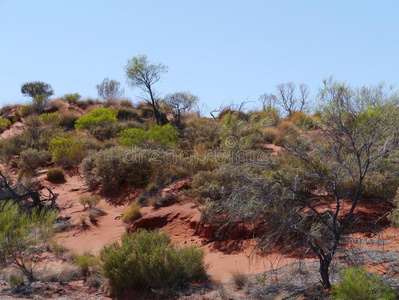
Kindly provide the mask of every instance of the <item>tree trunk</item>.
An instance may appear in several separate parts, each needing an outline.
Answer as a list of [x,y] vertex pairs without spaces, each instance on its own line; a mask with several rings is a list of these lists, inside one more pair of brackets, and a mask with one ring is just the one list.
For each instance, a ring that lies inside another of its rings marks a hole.
[[331,263],[331,259],[329,256],[326,258],[321,258],[320,261],[320,273],[322,280],[323,287],[326,289],[330,289],[331,287],[331,285],[329,277],[329,268]]

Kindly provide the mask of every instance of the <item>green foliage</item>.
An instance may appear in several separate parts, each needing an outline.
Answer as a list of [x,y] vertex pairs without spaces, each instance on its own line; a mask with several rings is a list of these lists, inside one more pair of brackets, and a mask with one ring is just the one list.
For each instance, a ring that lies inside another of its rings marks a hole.
[[45,150],[38,151],[37,149],[28,148],[28,149],[22,151],[19,158],[18,164],[18,168],[20,172],[20,175],[26,175],[31,176],[38,167],[43,166],[47,161],[48,163],[51,159],[51,153]]
[[24,96],[28,96],[32,98],[34,98],[38,96],[44,96],[48,98],[54,94],[54,92],[51,86],[51,85],[45,83],[40,81],[36,81],[32,82],[28,82],[23,84],[21,88],[21,92]]
[[11,288],[14,289],[19,287],[23,285],[24,283],[24,281],[22,277],[20,276],[12,276],[10,279],[9,283]]
[[88,139],[77,135],[73,133],[68,133],[63,135],[52,138],[49,145],[49,151],[51,152],[53,161],[59,164],[67,166],[77,166],[87,154],[88,150],[96,147],[97,146]]
[[11,265],[19,269],[30,280],[34,280],[33,269],[37,262],[40,258],[40,254],[45,251],[48,242],[54,233],[53,228],[54,221],[57,215],[57,211],[48,211],[44,209],[35,209],[31,212],[23,211],[19,211],[19,206],[9,201],[4,203],[0,204],[0,264]]
[[203,118],[196,116],[189,120],[184,121],[184,125],[185,127],[184,132],[187,139],[186,141],[187,147],[191,150],[201,151],[209,149],[213,149],[219,146],[220,142],[220,136],[221,128],[219,122],[209,118]]
[[396,295],[389,285],[381,280],[379,276],[367,272],[366,267],[357,268],[352,267],[345,269],[342,273],[342,278],[340,283],[333,286],[335,294],[331,295],[333,299],[344,300],[384,300],[397,299]]
[[64,172],[62,168],[52,168],[48,170],[46,174],[47,178],[50,182],[61,182],[64,180],[64,176],[65,176]]
[[0,117],[0,133],[6,130],[11,124],[11,123],[8,119]]
[[124,146],[129,146],[148,147],[152,145],[160,146],[164,148],[171,147],[177,145],[179,133],[175,127],[169,124],[163,126],[157,125],[151,125],[149,130],[145,131],[144,129],[138,128],[132,128],[124,130],[117,135],[121,137],[120,144]]
[[140,208],[140,207],[136,202],[132,202],[126,210],[125,210],[121,219],[124,222],[130,224],[134,222],[136,220],[141,217]]
[[86,206],[90,209],[92,209],[96,207],[97,205],[101,200],[102,199],[101,196],[97,195],[83,195],[79,197],[79,202],[86,210]]
[[108,124],[113,123],[117,121],[117,116],[118,112],[115,110],[107,108],[98,108],[93,110],[87,114],[78,118],[76,122],[75,127],[77,130],[87,129],[93,126],[102,126]]
[[66,101],[72,103],[76,103],[81,97],[82,96],[78,93],[73,93],[71,94],[65,94],[63,98]]
[[86,277],[88,274],[90,269],[99,265],[99,260],[96,258],[89,255],[83,255],[79,256],[74,259],[74,264],[78,266],[82,271],[82,272]]
[[93,137],[100,141],[104,141],[113,138],[117,137],[118,133],[123,130],[127,128],[128,128],[129,125],[125,123],[119,122],[114,122],[116,123],[111,123],[100,125],[93,126],[88,129],[88,130]]
[[398,187],[395,198],[393,201],[394,206],[395,204],[395,208],[388,217],[388,219],[393,226],[395,227],[399,227],[399,189]]
[[20,117],[25,117],[34,113],[34,107],[30,104],[26,104],[28,105],[23,105],[20,110],[19,113],[22,116]]
[[313,118],[309,116],[305,113],[301,111],[296,111],[298,112],[293,112],[291,116],[290,117],[291,121],[301,129],[304,130],[308,130],[315,129],[317,125]]
[[50,125],[58,125],[61,119],[61,118],[58,111],[57,112],[49,113],[45,113],[41,114],[40,119],[43,124]]
[[110,80],[109,78],[105,78],[102,82],[101,84],[96,85],[96,87],[99,97],[104,101],[111,101],[119,99],[122,95],[124,91],[120,88],[120,84],[118,81],[114,80]]
[[111,288],[114,294],[119,294],[128,289],[171,289],[181,287],[194,280],[200,280],[206,278],[205,268],[203,263],[204,253],[194,247],[180,248],[173,245],[167,233],[149,232],[144,230],[140,230],[130,235],[123,235],[121,244],[116,242],[104,247],[100,253],[100,259],[102,263],[102,273],[109,280]]

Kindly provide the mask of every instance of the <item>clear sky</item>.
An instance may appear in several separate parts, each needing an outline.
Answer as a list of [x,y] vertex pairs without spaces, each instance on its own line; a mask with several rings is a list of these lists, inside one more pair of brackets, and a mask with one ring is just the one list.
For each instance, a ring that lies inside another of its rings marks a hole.
[[56,96],[77,92],[86,97],[96,97],[95,87],[105,76],[120,81],[124,87],[126,96],[134,101],[139,92],[127,86],[124,69],[128,59],[139,54],[146,54],[150,61],[165,63],[170,68],[157,89],[163,92],[189,91],[196,95],[212,109],[231,102],[256,101],[260,94],[274,91],[276,84],[289,81],[308,84],[314,96],[324,79],[331,75],[355,85],[368,85],[384,81],[389,84],[398,84],[399,50],[399,0],[393,0],[336,0],[332,1],[312,0],[237,1],[233,0],[131,0],[0,0],[0,104],[22,102],[26,101],[20,93],[20,87],[23,82],[39,80],[52,84]]

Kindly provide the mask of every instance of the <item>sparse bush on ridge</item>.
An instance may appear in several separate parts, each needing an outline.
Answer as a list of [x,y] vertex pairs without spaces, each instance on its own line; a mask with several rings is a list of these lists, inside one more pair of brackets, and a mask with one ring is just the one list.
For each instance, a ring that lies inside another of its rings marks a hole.
[[40,119],[43,124],[50,125],[58,125],[61,120],[61,118],[58,111],[57,112],[49,113],[45,113],[41,114]]
[[11,124],[11,123],[8,119],[1,117],[0,118],[0,133],[6,130]]
[[159,125],[151,125],[149,130],[145,130],[140,128],[132,128],[124,130],[117,135],[121,137],[120,144],[124,146],[150,147],[154,145],[162,147],[172,147],[177,145],[179,133],[176,128],[169,124],[161,126]]
[[98,108],[93,110],[87,114],[80,117],[76,120],[75,128],[78,130],[87,129],[93,126],[101,126],[116,122],[117,120],[117,116],[118,112],[115,110],[107,108]]
[[81,97],[81,95],[77,93],[72,93],[74,94],[65,94],[63,98],[66,101],[72,103],[76,103]]
[[150,232],[143,230],[139,230],[132,234],[125,234],[122,238],[121,244],[116,242],[104,247],[100,253],[102,273],[109,281],[113,294],[120,294],[129,289],[142,289],[155,290],[181,288],[188,283],[195,280],[201,280],[206,278],[206,273],[204,263],[204,252],[193,247],[179,248],[172,243],[167,233]]

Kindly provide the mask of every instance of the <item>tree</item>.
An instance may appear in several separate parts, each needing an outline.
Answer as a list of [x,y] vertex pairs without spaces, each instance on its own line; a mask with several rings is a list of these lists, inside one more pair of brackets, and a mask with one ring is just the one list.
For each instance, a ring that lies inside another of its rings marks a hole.
[[32,98],[32,102],[34,111],[38,113],[41,113],[43,109],[49,102],[49,97],[51,97],[54,93],[53,89],[52,89],[51,85],[45,83],[40,81],[36,81],[32,82],[24,83],[21,88],[21,92],[24,96],[28,96]]
[[134,87],[139,87],[144,93],[142,99],[150,105],[153,111],[156,121],[158,125],[162,125],[166,123],[166,119],[162,117],[160,110],[161,99],[157,93],[154,89],[153,85],[160,81],[161,75],[167,73],[168,67],[160,63],[155,64],[148,62],[147,56],[143,55],[139,55],[129,60],[127,65],[125,69],[127,77],[131,86]]
[[305,84],[299,84],[299,96],[296,91],[296,85],[292,82],[287,83],[282,83],[276,86],[277,90],[277,94],[264,94],[260,96],[259,100],[262,104],[264,109],[268,106],[274,107],[272,106],[278,105],[287,112],[290,117],[295,111],[301,111],[305,110],[309,102],[308,98],[309,96],[309,87]]
[[53,89],[52,89],[51,85],[45,83],[40,81],[35,81],[33,82],[28,82],[23,84],[21,88],[21,92],[24,96],[28,96],[32,98],[42,95],[47,97],[51,97],[54,93]]
[[31,212],[19,210],[19,206],[10,201],[5,203],[0,203],[0,263],[13,266],[20,270],[30,281],[34,281],[34,275],[33,271],[36,265],[40,260],[40,256],[46,249],[47,244],[54,232],[53,224],[58,212],[35,208]]
[[[275,234],[281,238],[281,233],[291,231],[299,235],[309,246],[319,260],[322,283],[325,288],[330,288],[329,268],[347,229],[353,223],[355,209],[365,193],[389,180],[391,172],[386,172],[383,179],[373,178],[371,172],[397,148],[399,143],[399,114],[398,99],[394,96],[389,96],[380,89],[355,89],[330,79],[324,81],[324,87],[320,94],[321,99],[324,103],[323,110],[324,127],[313,136],[293,134],[284,147],[287,153],[304,164],[308,170],[307,174],[298,175],[292,180],[288,180],[287,175],[282,172],[281,166],[274,162],[269,164],[279,183],[288,192],[283,202],[275,203],[286,218],[280,218],[279,225],[269,232],[269,236]],[[321,197],[314,191],[304,191],[298,184],[306,178],[316,181],[319,188],[323,189],[327,194],[326,199],[332,202],[328,211],[321,211],[317,209],[317,203]],[[349,201],[349,210],[345,218],[341,218],[343,210],[343,201]],[[312,219],[311,224],[305,221]]]
[[106,101],[110,101],[115,100],[119,98],[123,95],[124,91],[124,90],[120,88],[120,84],[118,81],[114,80],[110,80],[109,78],[105,78],[100,84],[96,85],[96,88],[99,96],[102,100]]
[[175,92],[177,93],[170,94],[166,96],[166,100],[169,105],[173,107],[173,114],[176,122],[176,126],[179,127],[181,122],[181,114],[191,110],[196,106],[199,101],[198,97],[188,92]]
[[[239,165],[227,173],[234,179],[234,184],[223,186],[223,198],[207,206],[205,217],[221,225],[224,230],[230,225],[243,222],[258,226],[264,222],[260,243],[264,249],[276,250],[277,246],[282,251],[308,247],[319,260],[321,281],[325,288],[331,288],[329,273],[332,261],[343,241],[348,228],[356,221],[355,210],[367,192],[388,183],[392,175],[398,172],[397,166],[388,163],[395,157],[399,142],[399,101],[396,96],[385,92],[380,88],[355,89],[330,79],[325,81],[320,97],[323,102],[322,115],[323,124],[320,129],[312,133],[302,133],[294,129],[288,132],[283,152],[272,156],[265,160],[256,158],[249,164]],[[320,207],[321,200],[327,202],[326,208]],[[382,176],[373,176],[376,171]]]

